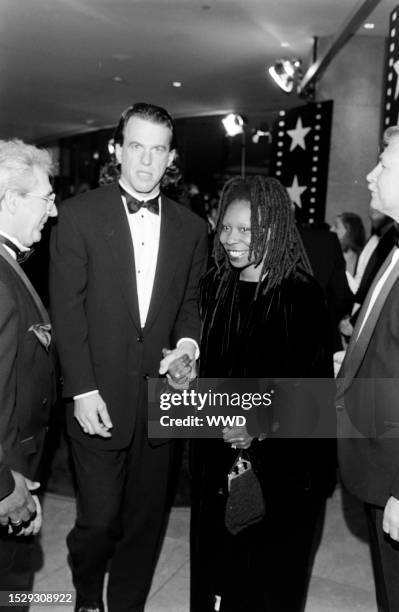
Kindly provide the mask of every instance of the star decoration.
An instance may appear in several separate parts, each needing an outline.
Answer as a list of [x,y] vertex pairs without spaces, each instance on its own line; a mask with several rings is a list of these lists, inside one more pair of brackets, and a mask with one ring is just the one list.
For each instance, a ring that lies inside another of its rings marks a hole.
[[395,100],[397,100],[399,93],[399,60],[397,60],[393,65],[393,67],[396,73],[396,87],[394,96]]
[[302,121],[300,117],[298,117],[295,129],[286,131],[292,140],[290,148],[290,152],[294,150],[298,145],[306,151],[305,138],[306,136],[311,129],[310,127],[304,128],[302,124]]
[[302,208],[301,196],[303,192],[307,190],[307,186],[301,186],[299,185],[297,176],[295,174],[291,187],[287,187],[287,190],[289,194],[291,201],[295,204],[300,208]]

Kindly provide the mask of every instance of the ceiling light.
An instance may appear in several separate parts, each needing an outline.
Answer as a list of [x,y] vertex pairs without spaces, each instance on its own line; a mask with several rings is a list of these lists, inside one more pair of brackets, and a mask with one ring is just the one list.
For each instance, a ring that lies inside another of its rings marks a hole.
[[174,81],[172,84],[172,86],[176,88],[180,88],[182,85],[182,83],[178,81]]
[[123,77],[116,75],[117,76],[113,76],[112,79],[115,82],[121,83],[125,81],[124,80]]
[[240,134],[244,132],[244,120],[242,116],[234,113],[231,113],[222,119],[222,122],[228,136],[234,136]]
[[375,24],[370,22],[364,24],[364,28],[367,29],[371,30],[375,28]]
[[261,125],[259,129],[253,130],[253,131],[251,139],[254,144],[258,144],[260,139],[260,138],[267,137],[270,144],[271,140],[271,133],[269,127],[266,125]]
[[281,45],[281,47],[289,47],[290,45],[290,43],[288,42],[282,42]]
[[269,74],[280,88],[287,93],[291,93],[293,89],[295,79],[299,76],[301,65],[301,61],[298,59],[292,59],[288,60],[280,59],[275,62],[275,64],[268,69]]

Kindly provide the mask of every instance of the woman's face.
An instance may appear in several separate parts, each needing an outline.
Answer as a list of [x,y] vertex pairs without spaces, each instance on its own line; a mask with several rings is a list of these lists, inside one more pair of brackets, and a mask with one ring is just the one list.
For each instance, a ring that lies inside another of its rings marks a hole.
[[341,247],[345,242],[345,240],[347,232],[346,228],[343,223],[341,218],[340,217],[336,217],[333,224],[332,229],[333,232],[336,233],[340,243],[341,243]]
[[250,203],[245,200],[235,200],[227,207],[222,223],[222,228],[219,238],[222,245],[232,266],[236,268],[244,268],[250,263],[249,256],[249,249],[251,241],[251,220]]

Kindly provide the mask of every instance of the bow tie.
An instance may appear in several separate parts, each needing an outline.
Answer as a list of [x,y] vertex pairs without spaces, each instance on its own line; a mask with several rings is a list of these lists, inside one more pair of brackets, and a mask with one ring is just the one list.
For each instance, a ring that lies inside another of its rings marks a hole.
[[0,234],[0,242],[12,250],[16,255],[16,259],[19,264],[24,263],[31,255],[35,250],[32,248],[25,251],[21,251],[13,242],[4,236]]
[[130,213],[136,213],[142,208],[146,208],[150,212],[159,215],[159,195],[154,198],[144,201],[137,200],[136,198],[129,193],[120,185],[121,194],[125,197],[127,207]]

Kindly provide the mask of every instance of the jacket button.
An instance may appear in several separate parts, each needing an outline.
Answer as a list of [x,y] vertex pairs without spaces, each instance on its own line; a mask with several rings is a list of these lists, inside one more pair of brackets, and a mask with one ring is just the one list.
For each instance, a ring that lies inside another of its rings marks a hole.
[[336,406],[336,411],[338,412],[342,412],[344,408],[343,407],[343,406],[339,404],[337,405]]
[[147,373],[143,375],[143,379],[145,380],[149,380],[150,377],[149,374],[148,375]]
[[140,343],[142,343],[144,340],[143,335],[142,337],[141,335],[137,337],[137,341]]
[[42,405],[44,406],[48,403],[48,399],[46,398],[45,397],[42,401]]

